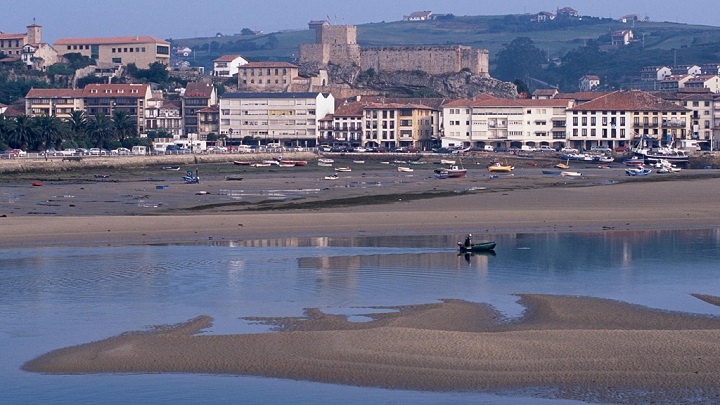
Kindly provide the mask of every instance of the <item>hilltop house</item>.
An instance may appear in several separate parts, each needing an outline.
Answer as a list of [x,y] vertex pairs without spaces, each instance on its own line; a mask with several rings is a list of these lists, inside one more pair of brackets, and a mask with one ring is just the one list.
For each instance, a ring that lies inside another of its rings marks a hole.
[[563,8],[558,8],[556,11],[556,15],[559,17],[566,17],[575,18],[579,17],[579,13],[577,11],[570,7],[565,7]]
[[127,65],[132,63],[141,69],[147,69],[151,64],[158,62],[166,66],[170,63],[170,43],[150,36],[128,36],[126,37],[91,38],[63,38],[56,40],[54,47],[61,56],[72,53],[78,53],[84,56],[94,59],[98,62]]
[[537,22],[541,22],[550,21],[555,19],[555,14],[551,12],[541,11],[533,16],[531,20],[532,21]]
[[37,44],[41,43],[42,31],[41,25],[33,24],[26,26],[27,32],[18,34],[4,33],[0,32],[0,52],[10,57],[20,58],[23,48],[27,44]]
[[600,86],[600,78],[595,75],[583,75],[579,80],[579,88],[581,92],[591,91]]
[[624,45],[628,45],[632,42],[633,38],[633,30],[616,30],[611,35],[611,45],[616,46]]
[[423,21],[430,20],[432,17],[432,11],[417,11],[412,13],[408,16],[403,16],[403,20],[406,21]]
[[230,78],[238,74],[239,67],[248,64],[248,61],[239,55],[223,55],[213,61],[213,70],[212,75],[216,77],[221,77]]

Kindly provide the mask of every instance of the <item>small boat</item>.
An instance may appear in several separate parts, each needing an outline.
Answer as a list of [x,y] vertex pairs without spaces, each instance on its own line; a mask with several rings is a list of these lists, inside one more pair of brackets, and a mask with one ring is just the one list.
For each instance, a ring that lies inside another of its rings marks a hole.
[[180,168],[180,166],[166,166],[162,167],[162,170],[178,171]]
[[445,179],[449,178],[449,174],[446,172],[436,172],[434,175],[435,178],[441,179]]
[[249,166],[256,167],[267,167],[271,166],[271,164],[266,162],[255,162],[257,163],[253,163]]
[[614,157],[605,155],[595,155],[593,158],[594,163],[595,162],[604,163],[610,163],[614,161]]
[[469,246],[465,246],[460,242],[458,242],[459,251],[462,253],[466,253],[485,252],[494,250],[496,246],[496,242],[492,241],[487,241],[489,242],[475,243]]
[[235,165],[250,166],[251,164],[251,162],[247,161],[239,161],[235,160],[237,161],[233,161],[234,166]]
[[279,161],[272,159],[268,159],[270,160],[263,160],[262,162],[263,164],[267,164],[268,166],[272,165],[279,166]]
[[467,169],[461,168],[455,165],[446,168],[436,169],[435,172],[437,178],[458,178],[465,177],[467,173]]
[[512,171],[515,167],[508,165],[504,165],[498,162],[496,162],[488,167],[489,172],[508,172]]
[[305,166],[307,165],[307,161],[297,160],[291,160],[280,158],[278,160],[280,166],[285,167],[301,166]]
[[645,176],[651,173],[652,171],[651,169],[643,167],[632,167],[634,168],[629,168],[625,169],[625,171],[626,175],[631,176]]
[[583,175],[579,172],[573,171],[563,171],[559,174],[564,177],[579,177]]
[[411,165],[421,165],[426,163],[423,161],[409,161],[408,164]]
[[401,164],[407,164],[407,161],[401,160],[394,160],[393,163],[394,164],[398,165]]
[[336,174],[331,174],[333,175],[328,175],[323,178],[326,180],[335,180],[339,178],[340,177]]
[[187,184],[199,183],[200,181],[199,177],[194,174],[192,170],[188,170],[185,176],[183,176],[183,181]]
[[543,174],[548,175],[560,175],[561,173],[561,171],[559,170],[549,170],[543,169],[542,172]]
[[95,174],[94,177],[97,178],[108,178],[111,176],[107,174]]
[[323,166],[328,167],[333,165],[334,161],[333,159],[323,158],[319,158],[318,161],[318,166]]
[[358,164],[364,164],[365,162],[365,160],[353,160],[353,163]]
[[41,186],[43,186],[43,182],[39,181],[36,181],[32,183],[32,186],[36,187]]
[[566,170],[564,169],[569,169],[569,158],[568,160],[567,158],[566,163],[559,163],[554,166],[556,168]]
[[625,160],[623,163],[627,166],[640,166],[644,165],[645,162],[643,158],[635,157],[633,157],[633,158]]
[[278,167],[294,167],[297,165],[293,162],[290,162],[280,161],[278,165],[280,166]]
[[398,172],[412,172],[415,170],[409,167],[399,166],[398,166],[397,168]]
[[350,172],[353,170],[349,167],[338,167],[334,169],[336,170],[334,171],[341,172]]
[[456,164],[456,162],[455,160],[451,160],[441,159],[440,162],[440,164],[445,165],[451,165],[451,166]]

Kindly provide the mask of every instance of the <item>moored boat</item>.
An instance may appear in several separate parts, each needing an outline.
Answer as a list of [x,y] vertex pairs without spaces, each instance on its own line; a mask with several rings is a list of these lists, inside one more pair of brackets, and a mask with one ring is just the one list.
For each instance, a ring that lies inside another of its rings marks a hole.
[[397,168],[398,172],[412,172],[415,171],[411,168],[410,167],[398,166]]
[[341,172],[350,172],[353,170],[349,167],[338,167],[334,169],[336,170],[334,171]]
[[563,171],[559,174],[564,177],[579,177],[583,175],[579,172],[573,171]]
[[508,165],[504,165],[498,162],[497,162],[493,164],[487,167],[490,172],[510,172],[515,168],[512,166]]
[[652,171],[651,169],[643,167],[631,167],[633,168],[629,168],[625,169],[625,171],[626,175],[631,176],[645,176],[651,173]]
[[643,159],[645,163],[653,163],[662,160],[666,160],[671,163],[676,164],[683,164],[688,163],[689,157],[684,150],[666,147],[655,149],[651,149],[639,148],[633,149],[633,153],[639,158]]

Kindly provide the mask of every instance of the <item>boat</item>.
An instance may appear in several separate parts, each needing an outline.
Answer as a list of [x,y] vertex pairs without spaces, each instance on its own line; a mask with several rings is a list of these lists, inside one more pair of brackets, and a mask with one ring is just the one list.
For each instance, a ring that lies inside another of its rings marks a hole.
[[266,164],[269,166],[273,165],[275,166],[279,166],[279,164],[280,164],[278,160],[270,159],[266,160],[261,161],[263,162],[261,163]]
[[492,251],[496,246],[496,242],[492,241],[487,241],[489,242],[476,243],[469,245],[471,246],[466,246],[459,242],[458,241],[458,245],[460,253],[471,253]]
[[293,160],[283,159],[281,156],[278,160],[280,166],[285,167],[301,166],[305,166],[307,165],[307,161],[297,160]]
[[43,186],[43,182],[39,181],[34,181],[36,182],[32,182],[32,186],[36,187]]
[[562,169],[568,169],[570,168],[569,163],[569,159],[565,162],[567,163],[559,163],[554,166],[555,168]]
[[95,174],[94,177],[97,178],[108,178],[111,176],[107,174]]
[[451,166],[456,164],[456,162],[455,160],[451,160],[441,159],[440,162],[440,164],[445,165],[451,165]]
[[467,169],[458,167],[457,165],[453,165],[446,168],[436,169],[435,172],[437,178],[458,178],[465,177],[467,173]]
[[256,167],[267,167],[271,166],[271,164],[266,162],[255,162],[257,163],[253,163],[249,166]]
[[232,164],[236,165],[247,166],[251,165],[251,162],[247,161],[236,161],[238,160],[232,162],[234,163]]
[[407,164],[407,161],[401,160],[394,160],[393,163],[394,164],[398,165],[401,164]]
[[425,163],[424,161],[408,161],[408,164],[411,165],[421,165]]
[[294,167],[296,166],[295,162],[291,162],[281,161],[279,163],[279,167]]
[[449,176],[447,172],[441,172],[437,171],[434,173],[434,177],[440,179],[445,179],[449,178]]
[[651,169],[638,166],[640,167],[634,167],[625,169],[625,171],[626,175],[631,176],[645,176],[651,173],[652,171]]
[[579,172],[573,171],[563,171],[559,174],[564,177],[579,177],[583,175]]
[[609,163],[614,161],[614,157],[605,155],[595,155],[593,158],[594,163],[595,162],[604,163]]
[[397,168],[398,172],[412,172],[415,170],[409,167],[399,166],[398,166]]
[[162,170],[178,171],[180,168],[180,166],[166,166],[162,167]]
[[364,164],[365,162],[365,160],[353,160],[353,163],[360,164]]
[[489,172],[508,172],[512,171],[515,167],[508,165],[504,165],[498,162],[496,162],[488,167]]
[[548,175],[560,175],[561,173],[561,171],[559,170],[551,170],[543,169],[542,172],[543,174]]
[[353,170],[349,167],[338,167],[334,169],[336,170],[334,171],[341,172],[350,172]]
[[655,164],[654,166],[658,169],[657,172],[662,174],[679,172],[682,169],[664,159]]
[[332,174],[324,177],[325,180],[335,180],[339,178],[340,177],[336,174]]
[[188,170],[185,176],[183,176],[183,181],[187,184],[199,183],[200,181],[199,176],[195,175],[192,170]]
[[639,158],[644,160],[645,163],[654,163],[662,160],[666,160],[674,164],[685,164],[689,162],[689,157],[684,150],[667,147],[657,148],[658,149],[637,148],[633,149],[633,153]]
[[645,164],[645,160],[643,158],[637,157],[632,157],[634,158],[627,159],[622,162],[627,166],[641,166]]
[[318,166],[324,166],[328,167],[333,165],[334,161],[333,159],[325,158],[319,158],[318,161]]

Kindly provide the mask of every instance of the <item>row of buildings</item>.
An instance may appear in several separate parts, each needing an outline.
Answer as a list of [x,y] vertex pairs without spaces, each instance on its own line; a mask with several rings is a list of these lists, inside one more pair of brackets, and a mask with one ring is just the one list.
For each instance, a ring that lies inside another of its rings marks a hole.
[[555,148],[570,147],[589,149],[594,146],[629,147],[641,139],[649,139],[652,147],[670,144],[684,148],[717,149],[720,129],[720,96],[705,89],[669,92],[619,91],[607,93],[597,92],[567,93],[537,91],[532,98],[507,99],[484,95],[472,99],[450,100],[438,98],[392,98],[368,96],[336,100],[331,93],[305,92],[228,92],[219,97],[210,83],[190,82],[177,101],[168,101],[145,84],[91,84],[82,89],[32,89],[25,97],[25,114],[29,116],[47,115],[68,119],[72,111],[81,110],[91,119],[99,114],[112,115],[114,111],[123,110],[137,124],[137,132],[164,131],[176,138],[206,139],[209,134],[219,135],[229,145],[251,141],[261,144],[310,147],[322,144],[393,148],[404,147],[428,150],[434,147],[494,147],[549,146]]

